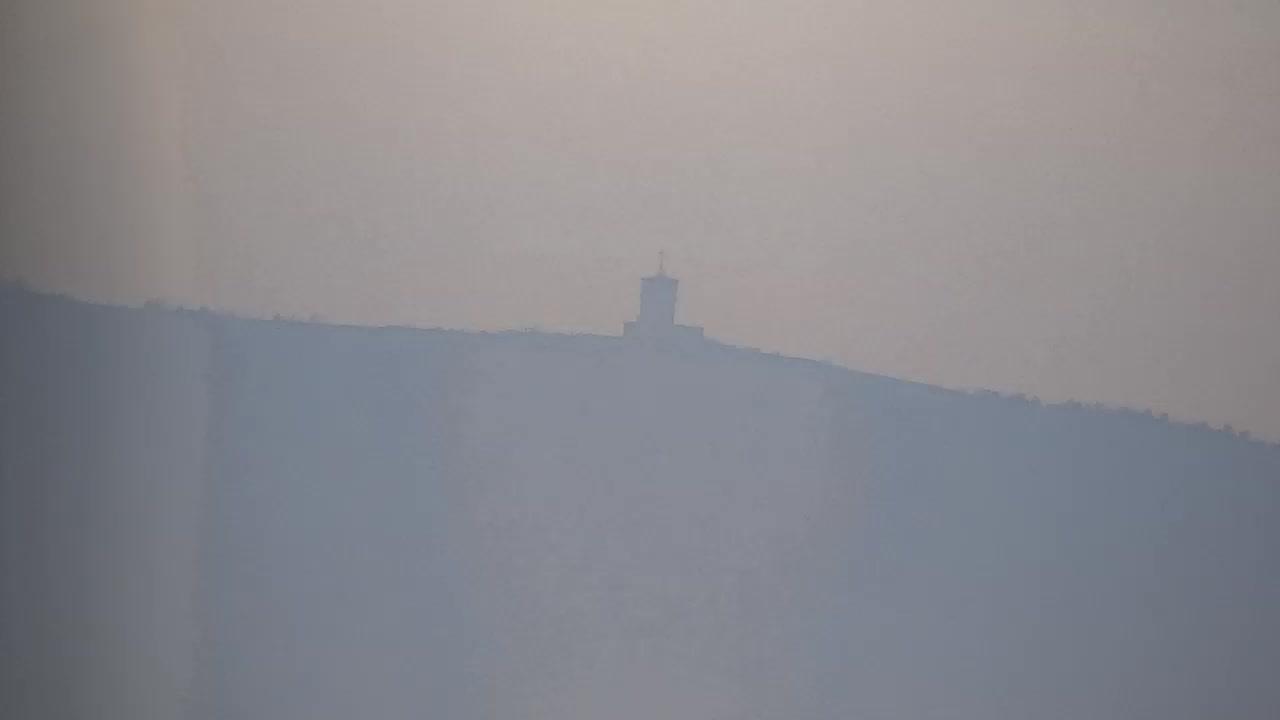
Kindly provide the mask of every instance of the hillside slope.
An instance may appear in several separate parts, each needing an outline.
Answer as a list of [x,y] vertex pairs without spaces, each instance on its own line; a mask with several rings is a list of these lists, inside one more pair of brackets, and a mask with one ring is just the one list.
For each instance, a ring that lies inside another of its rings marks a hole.
[[35,657],[29,670],[5,673],[4,695],[35,716],[174,717],[177,706],[200,718],[511,717],[714,718],[1273,717],[1280,701],[1270,670],[1280,664],[1280,447],[1137,414],[955,392],[712,344],[663,352],[605,337],[360,328],[234,318],[180,310],[101,308],[9,290],[1,294],[5,610],[6,668]]

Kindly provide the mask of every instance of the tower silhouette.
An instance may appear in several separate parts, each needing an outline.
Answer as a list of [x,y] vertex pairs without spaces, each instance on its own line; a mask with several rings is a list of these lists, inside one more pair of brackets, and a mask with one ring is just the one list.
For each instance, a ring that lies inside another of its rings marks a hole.
[[658,339],[669,340],[673,339],[702,340],[703,328],[675,324],[675,319],[679,281],[665,272],[665,256],[660,252],[658,272],[654,275],[642,278],[639,310],[636,320],[624,324],[624,337],[653,340]]

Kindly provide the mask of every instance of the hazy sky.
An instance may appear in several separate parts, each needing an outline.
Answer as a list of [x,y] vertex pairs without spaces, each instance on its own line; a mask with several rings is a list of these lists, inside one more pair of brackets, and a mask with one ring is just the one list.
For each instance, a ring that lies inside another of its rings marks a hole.
[[616,333],[635,310],[638,277],[652,270],[660,247],[683,282],[680,318],[723,340],[930,382],[1144,407],[1280,435],[1280,4],[1274,0],[898,1],[527,0],[520,2],[292,1],[20,0],[0,8],[0,239],[4,274],[93,298],[132,302],[155,296],[256,314],[290,313],[357,322]]

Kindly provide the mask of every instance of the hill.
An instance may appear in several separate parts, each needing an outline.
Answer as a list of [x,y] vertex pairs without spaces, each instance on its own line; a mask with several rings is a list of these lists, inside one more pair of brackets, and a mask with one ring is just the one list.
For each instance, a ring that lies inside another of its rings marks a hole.
[[1174,424],[1147,414],[947,390],[706,342],[662,348],[613,337],[352,327],[237,318],[180,309],[102,307],[10,289],[0,291],[4,585],[4,703],[22,717],[377,718],[713,718],[1274,717],[1280,694],[1268,671],[1280,664],[1280,448],[1209,427]]

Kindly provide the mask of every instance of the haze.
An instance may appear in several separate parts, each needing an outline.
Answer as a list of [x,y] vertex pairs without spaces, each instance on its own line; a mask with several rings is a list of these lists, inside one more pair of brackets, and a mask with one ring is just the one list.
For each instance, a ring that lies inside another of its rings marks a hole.
[[616,333],[634,311],[635,278],[652,270],[660,248],[683,281],[681,318],[727,341],[950,386],[975,386],[1140,407],[1280,436],[1280,288],[1280,5],[1270,0],[1223,2],[672,2],[665,0],[485,2],[189,2],[32,0],[1,9],[0,263],[8,276],[93,299],[132,303],[154,298],[257,315],[290,314],[359,323]]

